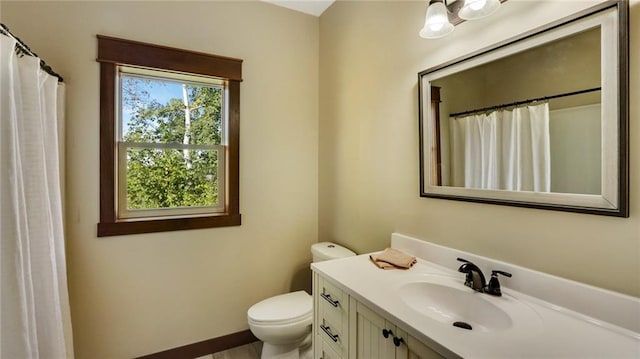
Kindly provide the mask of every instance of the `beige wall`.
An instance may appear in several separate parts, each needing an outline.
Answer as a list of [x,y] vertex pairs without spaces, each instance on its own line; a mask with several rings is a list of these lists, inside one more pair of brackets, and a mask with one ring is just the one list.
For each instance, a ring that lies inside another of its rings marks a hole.
[[[453,74],[440,78],[430,83],[441,88],[442,109],[446,103],[446,111],[441,111],[441,117],[446,118],[450,113],[454,113],[519,101],[592,88],[600,86],[600,65],[601,61],[600,46],[600,30],[596,28],[544,45]],[[601,102],[599,92],[550,100],[550,110],[552,110]]]
[[[76,358],[124,358],[147,354],[248,329],[245,312],[251,305],[266,297],[310,285],[310,244],[317,242],[318,134],[318,18],[258,2],[2,2],[1,20],[65,77],[67,85],[67,217],[69,278]],[[244,59],[241,92],[241,121],[240,208],[244,219],[241,227],[185,231],[143,235],[97,238],[98,205],[99,72],[96,33]]]
[[[417,73],[423,70],[590,6],[585,1],[526,1],[510,0],[492,17],[458,25],[453,34],[443,39],[426,41],[417,35],[423,25],[426,1],[337,1],[320,19],[320,203],[319,239],[341,242],[360,252],[383,249],[389,242],[389,233],[396,231],[434,242],[491,257],[578,281],[640,297],[640,221],[639,174],[640,103],[631,101],[631,218],[627,219],[425,198],[419,198],[417,106]],[[631,35],[631,98],[639,91],[640,38]],[[631,0],[631,34],[640,32],[640,0]]]

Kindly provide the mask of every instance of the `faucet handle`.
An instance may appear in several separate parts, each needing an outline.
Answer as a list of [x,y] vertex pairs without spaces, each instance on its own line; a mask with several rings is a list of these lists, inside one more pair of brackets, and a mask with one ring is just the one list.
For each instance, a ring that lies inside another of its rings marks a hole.
[[496,296],[500,296],[502,295],[501,291],[501,287],[498,278],[498,274],[503,275],[507,277],[512,277],[512,274],[510,273],[498,270],[492,270],[491,278],[490,279],[488,284],[484,290],[485,293]]
[[459,257],[457,257],[457,261],[463,262],[466,263],[471,263],[471,262],[463,258]]
[[492,270],[492,277],[495,276],[497,277],[497,273],[498,274],[508,277],[512,277],[512,274],[504,271],[496,270]]

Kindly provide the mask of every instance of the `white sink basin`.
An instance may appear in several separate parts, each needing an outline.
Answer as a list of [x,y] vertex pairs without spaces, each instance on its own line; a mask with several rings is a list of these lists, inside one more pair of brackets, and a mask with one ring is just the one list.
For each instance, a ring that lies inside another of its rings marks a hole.
[[[441,276],[422,276],[399,287],[399,293],[404,303],[419,315],[422,315],[449,326],[457,322],[465,323],[471,326],[471,331],[491,332],[502,331],[512,329],[514,322],[514,316],[519,317],[526,313],[531,314],[531,308],[509,296],[497,297],[475,291],[463,285],[460,279]],[[470,328],[455,328],[463,331]]]

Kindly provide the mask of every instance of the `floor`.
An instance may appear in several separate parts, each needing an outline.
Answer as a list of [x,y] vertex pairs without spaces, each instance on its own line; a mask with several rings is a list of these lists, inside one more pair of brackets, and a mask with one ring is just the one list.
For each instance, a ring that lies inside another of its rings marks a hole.
[[196,359],[260,359],[260,355],[262,348],[262,344],[261,340],[256,342],[247,344],[242,346],[229,349],[225,351],[207,355]]

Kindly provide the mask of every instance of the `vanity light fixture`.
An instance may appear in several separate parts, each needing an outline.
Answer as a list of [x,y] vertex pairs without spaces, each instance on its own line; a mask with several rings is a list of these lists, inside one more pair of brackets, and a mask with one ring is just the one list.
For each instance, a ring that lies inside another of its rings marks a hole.
[[432,39],[439,38],[447,35],[453,31],[454,25],[449,21],[446,6],[443,0],[430,0],[426,13],[424,26],[419,33],[422,38]]
[[455,25],[463,21],[479,19],[488,16],[497,10],[502,2],[507,0],[430,0],[426,11],[424,27],[418,32],[422,38],[430,39],[434,39],[446,36],[453,31]]
[[499,8],[501,4],[499,0],[465,0],[464,4],[458,13],[458,18],[465,20],[473,20],[482,18],[487,16],[493,13]]

